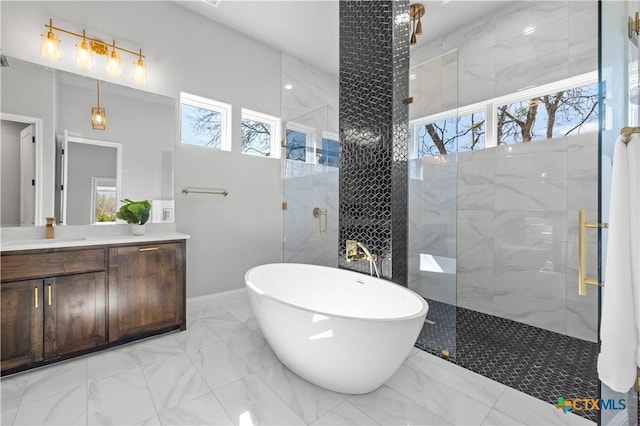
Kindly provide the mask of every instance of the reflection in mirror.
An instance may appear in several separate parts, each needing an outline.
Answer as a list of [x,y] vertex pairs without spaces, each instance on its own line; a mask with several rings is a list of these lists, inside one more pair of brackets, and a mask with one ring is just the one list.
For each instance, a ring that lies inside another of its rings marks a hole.
[[[100,106],[105,108],[109,119],[106,130],[95,130],[91,128],[90,113],[96,102],[96,79],[45,67],[9,57],[10,67],[2,67],[1,92],[2,117],[13,116],[35,117],[39,120],[42,137],[36,141],[36,189],[19,189],[18,170],[14,166],[14,177],[5,179],[3,166],[1,203],[2,207],[2,226],[18,226],[26,224],[28,218],[22,221],[16,212],[5,214],[4,207],[20,206],[19,198],[30,199],[27,192],[35,190],[34,217],[28,224],[43,225],[45,216],[55,216],[59,225],[66,221],[70,225],[101,224],[92,206],[100,203],[102,193],[113,187],[110,174],[96,172],[82,184],[84,188],[82,192],[87,198],[79,201],[84,208],[78,210],[70,204],[65,207],[63,182],[73,186],[74,166],[68,163],[70,177],[64,182],[62,149],[65,129],[69,136],[86,140],[98,140],[121,144],[121,178],[115,186],[123,198],[154,200],[161,205],[173,206],[173,157],[176,115],[175,99],[107,82],[100,81]],[[173,213],[155,218],[158,221],[174,222]],[[4,158],[5,138],[3,133],[2,153]],[[78,194],[68,194],[67,200]],[[102,154],[94,153],[101,159]]]
[[1,139],[2,143],[0,147],[2,194],[2,204],[0,216],[2,226],[35,226],[36,208],[36,189],[40,178],[36,179],[36,134],[39,129],[39,120],[34,118],[6,114],[2,114],[1,125]]
[[110,142],[72,137],[65,132],[64,151],[62,166],[62,192],[61,213],[62,223],[68,225],[101,224],[116,223],[116,211],[117,201],[121,199],[120,187],[122,158],[122,144]]

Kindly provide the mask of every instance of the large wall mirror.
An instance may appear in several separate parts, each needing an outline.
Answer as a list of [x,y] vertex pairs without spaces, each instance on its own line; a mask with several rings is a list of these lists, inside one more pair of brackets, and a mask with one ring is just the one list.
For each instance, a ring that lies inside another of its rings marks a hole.
[[[91,128],[90,114],[97,101],[96,79],[45,67],[9,57],[10,66],[1,68],[2,165],[1,222],[2,227],[44,225],[44,216],[54,216],[58,224],[79,225],[116,223],[112,218],[113,209],[119,207],[121,198],[157,200],[163,206],[171,205],[174,196],[173,175],[173,163],[175,128],[175,100],[171,98],[106,82],[100,82],[100,106],[106,109],[107,125],[105,130],[95,130]],[[173,221],[173,214],[165,215],[163,221]],[[115,199],[116,207],[110,205]]]

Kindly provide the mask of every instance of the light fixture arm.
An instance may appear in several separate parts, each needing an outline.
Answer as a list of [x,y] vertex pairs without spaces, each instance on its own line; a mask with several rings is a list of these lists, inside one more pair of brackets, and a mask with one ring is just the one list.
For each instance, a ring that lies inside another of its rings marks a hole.
[[101,40],[86,36],[84,28],[82,34],[77,33],[53,26],[51,17],[49,23],[44,25],[51,32],[56,31],[82,39],[89,40],[92,44],[94,43],[98,45],[104,46],[105,50],[111,47],[120,51],[125,52],[132,55],[137,57],[144,58],[141,49],[139,53],[121,47],[116,45],[114,39],[112,45],[107,44]]

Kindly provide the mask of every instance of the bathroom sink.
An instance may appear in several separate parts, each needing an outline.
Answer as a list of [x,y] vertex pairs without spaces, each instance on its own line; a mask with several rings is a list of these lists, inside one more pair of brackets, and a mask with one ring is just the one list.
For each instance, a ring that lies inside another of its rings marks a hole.
[[43,238],[39,239],[17,240],[3,242],[0,244],[4,247],[23,246],[48,245],[59,243],[77,242],[86,241],[87,237],[77,237],[75,238],[59,238],[47,239]]

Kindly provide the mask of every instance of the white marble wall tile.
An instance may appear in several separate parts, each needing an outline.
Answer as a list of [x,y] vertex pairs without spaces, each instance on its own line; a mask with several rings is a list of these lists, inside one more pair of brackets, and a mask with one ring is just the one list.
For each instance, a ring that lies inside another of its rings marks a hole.
[[496,247],[521,247],[525,248],[530,247],[535,243],[542,241],[554,241],[563,242],[567,240],[567,217],[566,210],[560,211],[496,211],[494,219],[494,239]]
[[453,424],[480,424],[490,411],[490,407],[477,401],[458,391],[446,385],[436,381],[416,370],[403,365],[398,370],[385,384],[403,395]]
[[567,200],[568,210],[597,210],[598,206],[598,179],[590,179],[578,178],[576,179],[568,179],[567,186],[568,195]]
[[567,202],[567,185],[566,181],[544,181],[530,182],[504,183],[496,183],[495,190],[495,206],[496,210],[561,210],[566,208]]
[[396,391],[384,385],[375,391],[364,395],[354,395],[348,400],[354,405],[372,418],[377,422],[384,425],[442,425],[451,424],[453,423],[426,408],[415,403]]
[[[587,40],[596,40],[597,44],[598,34],[598,11],[597,2],[593,1],[589,2],[577,2],[571,1],[568,3],[577,3],[577,5],[570,5],[568,25],[569,23],[569,42],[570,46],[578,44]],[[594,54],[597,58],[597,49]],[[582,6],[585,8],[580,8],[577,6]]]
[[[538,271],[534,269],[528,269],[514,270],[502,265],[497,265],[494,272],[495,276],[494,288],[495,296],[509,294],[518,298],[522,297],[526,300],[532,298],[536,300],[538,304],[543,304],[548,303],[552,306],[561,307],[563,311],[566,298],[566,274],[564,271],[560,272],[550,271]],[[494,307],[497,313],[496,301],[494,298]]]
[[86,386],[87,374],[87,368],[86,359],[84,357],[47,366],[31,371],[22,397],[21,404],[25,404],[39,400],[59,393],[63,393],[82,386]]
[[566,250],[566,243],[562,242],[538,240],[539,241],[525,241],[509,245],[500,245],[496,242],[494,249],[495,260],[494,265],[496,273],[503,272],[516,272],[525,271],[548,272],[558,272],[565,273],[567,265]]
[[524,155],[532,154],[541,152],[550,153],[566,152],[568,149],[567,136],[550,140],[548,139],[535,140],[530,142],[505,145],[500,145],[494,148],[496,157],[501,156]]
[[3,412],[11,409],[16,408],[20,405],[24,391],[27,387],[30,372],[25,372],[4,377],[0,381],[0,387],[1,401],[0,408]]
[[278,363],[278,359],[271,349],[268,343],[264,338],[261,332],[253,332],[250,334],[244,334],[233,337],[226,341],[227,346],[246,363],[253,372],[257,372],[274,364]]
[[331,410],[335,408],[349,396],[324,389],[314,385],[302,379],[286,368],[283,364],[277,363],[257,373],[260,378],[301,418],[307,423],[311,423]]
[[497,149],[491,148],[464,152],[458,154],[458,174],[457,178],[459,185],[478,185],[493,184],[495,180],[495,176],[494,166]]
[[588,39],[580,43],[570,45],[568,61],[570,75],[578,75],[598,70],[597,54],[598,50],[598,40],[597,39]]
[[507,426],[524,425],[521,423],[511,417],[508,416],[493,408],[483,421],[482,426]]
[[87,394],[85,385],[70,390],[52,395],[34,402],[23,404],[19,407],[14,422],[15,425],[83,425],[87,424]]
[[423,63],[428,62],[434,58],[440,56],[444,53],[442,49],[442,37],[439,37],[428,43],[419,43],[415,46],[413,48],[410,55],[410,74],[414,74],[414,69]]
[[458,206],[459,210],[489,210],[493,211],[494,207],[494,184],[474,185],[468,185],[459,183],[458,190]]
[[188,355],[211,389],[215,390],[239,379],[247,376],[251,374],[249,367],[232,351],[225,345],[221,341],[207,346],[193,352],[189,352]]
[[438,301],[452,305],[456,305],[457,295],[457,281],[455,272],[450,274],[442,274],[440,279],[439,288],[439,296]]
[[592,342],[597,342],[598,330],[598,309],[587,309],[575,306],[567,306],[567,320],[566,331],[567,335]]
[[156,415],[156,411],[146,382],[141,369],[131,371],[108,377],[90,384],[87,393],[88,423],[98,425],[110,425],[133,424]]
[[566,180],[567,176],[567,151],[557,151],[546,151],[533,152],[523,155],[497,155],[495,161],[495,178],[497,183],[542,181]]
[[592,179],[597,181],[598,177],[598,132],[591,132],[566,138],[568,139],[567,147],[568,151],[567,164],[568,169],[566,177],[576,179],[580,178],[587,179]]
[[233,423],[213,394],[209,392],[179,406],[162,412],[159,416],[163,426],[172,425],[228,425]]
[[568,47],[564,46],[551,53],[545,54],[531,60],[510,65],[508,67],[496,69],[497,91],[496,96],[504,95],[516,92],[523,89],[554,82],[568,77]]
[[235,425],[305,425],[306,423],[298,416],[257,376],[254,374],[214,391],[214,394],[230,417]]
[[460,51],[458,75],[458,105],[466,105],[486,100],[495,97],[496,87],[497,83],[495,76],[495,59],[496,51],[494,47],[490,47],[485,49],[480,49],[476,51]]
[[438,382],[456,390],[490,407],[495,404],[506,388],[506,386],[466,369],[428,353],[422,351],[418,351],[404,363],[405,365],[419,372],[431,381]]
[[497,37],[496,30],[496,21],[494,15],[487,15],[485,18],[474,21],[470,24],[458,27],[458,29],[444,36],[442,43],[443,53],[454,49],[458,49],[465,52],[471,52],[489,48],[495,45]]
[[490,280],[491,288],[487,288],[482,286],[478,286],[474,285],[475,281],[471,279],[467,280],[470,282],[461,281],[460,277],[461,273],[458,273],[458,280],[456,305],[460,307],[491,315],[494,315],[493,304],[493,282]]
[[[567,19],[569,12],[567,1],[545,1],[541,2],[525,2],[517,4],[510,8],[506,8],[497,15],[496,31],[497,40],[510,39],[523,33],[526,28],[533,27],[539,28],[544,26],[561,18]],[[567,23],[565,22],[564,28],[566,29]]]
[[518,295],[511,292],[497,292],[494,296],[494,312],[498,316],[560,333],[565,333],[565,325],[566,315],[564,307],[564,300],[550,301],[542,300]]
[[520,422],[529,425],[593,425],[594,423],[584,418],[571,413],[566,414],[552,405],[508,387],[496,404],[494,408],[506,415],[515,419]]
[[433,273],[429,273],[421,272],[420,277],[409,282],[408,287],[423,297],[435,300],[440,300],[439,291],[440,293],[440,274]]
[[153,363],[148,364],[143,366],[143,371],[147,382],[157,411],[163,411],[177,406],[208,392],[210,390],[186,354],[181,354],[170,358],[165,358]]
[[344,425],[355,426],[366,426],[377,425],[378,423],[348,401],[347,400],[311,424],[315,426],[340,426]]

